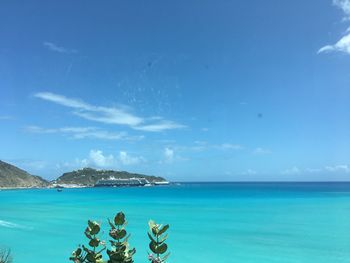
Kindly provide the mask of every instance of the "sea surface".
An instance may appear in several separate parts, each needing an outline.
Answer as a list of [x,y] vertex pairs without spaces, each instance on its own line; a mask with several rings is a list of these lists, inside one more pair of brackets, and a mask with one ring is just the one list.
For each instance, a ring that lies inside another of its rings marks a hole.
[[11,248],[15,263],[66,263],[72,251],[80,244],[86,244],[86,239],[83,233],[88,219],[101,221],[103,230],[102,239],[108,239],[108,227],[107,218],[113,218],[117,212],[122,211],[126,214],[128,222],[127,231],[131,233],[130,244],[136,248],[135,263],[147,262],[148,241],[147,232],[148,228],[147,223],[149,219],[170,224],[169,239],[170,263],[281,263],[285,262],[296,263],[331,263],[350,262],[350,183],[184,183],[177,185],[136,188],[103,188],[65,189],[61,193],[53,189],[0,191],[0,244]]

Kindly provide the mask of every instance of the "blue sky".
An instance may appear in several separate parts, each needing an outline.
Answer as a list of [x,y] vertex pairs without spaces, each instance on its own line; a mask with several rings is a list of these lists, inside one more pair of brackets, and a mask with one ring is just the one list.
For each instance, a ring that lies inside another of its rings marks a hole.
[[268,1],[225,0],[175,1],[19,1],[2,1],[0,11],[0,159],[52,180],[67,171],[87,166],[103,169],[113,169],[159,175],[175,181],[276,181],[350,180],[350,0]]

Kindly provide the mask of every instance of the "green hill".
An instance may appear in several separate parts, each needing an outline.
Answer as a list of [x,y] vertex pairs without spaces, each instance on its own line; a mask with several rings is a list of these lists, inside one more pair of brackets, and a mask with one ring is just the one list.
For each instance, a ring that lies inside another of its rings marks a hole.
[[84,168],[82,169],[65,173],[57,179],[52,182],[58,184],[74,184],[88,186],[94,186],[98,180],[108,179],[113,178],[119,179],[142,178],[147,179],[150,183],[159,182],[163,182],[167,181],[162,177],[150,176],[141,174],[131,173],[123,171],[105,170],[98,170],[90,168]]
[[25,171],[15,166],[0,160],[0,188],[23,188],[40,187],[44,187],[48,186],[49,183],[41,177],[32,175]]

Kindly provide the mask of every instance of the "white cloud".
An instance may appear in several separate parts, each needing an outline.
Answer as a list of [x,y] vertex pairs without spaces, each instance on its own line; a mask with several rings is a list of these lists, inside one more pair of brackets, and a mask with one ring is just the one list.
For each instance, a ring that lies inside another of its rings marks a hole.
[[176,142],[172,141],[167,141],[167,140],[163,142],[169,145],[166,146],[170,147],[171,144],[171,148],[177,150],[175,151],[184,152],[189,151],[196,152],[200,152],[210,150],[231,151],[236,151],[244,149],[243,145],[229,143],[215,144],[210,144],[206,141],[195,141],[194,140],[193,145],[177,145],[173,144]]
[[59,128],[58,131],[65,132],[70,133],[68,132],[77,133],[84,133],[92,131],[94,131],[98,128],[92,127],[62,127],[64,128]]
[[282,171],[282,174],[288,175],[292,175],[299,174],[301,172],[299,168],[294,166],[294,167],[286,169],[287,170]]
[[126,136],[126,134],[124,133],[112,133],[105,131],[91,131],[93,132],[78,133],[74,134],[73,137],[75,139],[82,139],[89,138],[94,139],[113,140],[127,140],[131,138],[131,137]]
[[58,129],[46,129],[38,126],[30,125],[32,126],[27,126],[25,127],[25,131],[33,133],[43,133],[41,134],[50,133],[54,133],[58,132]]
[[26,131],[34,133],[60,133],[58,132],[67,133],[84,133],[96,130],[98,128],[92,127],[72,127],[54,128],[45,128],[37,126],[32,125],[30,126],[26,126],[25,129]]
[[269,154],[272,152],[268,149],[266,149],[259,147],[257,148],[255,148],[253,152],[254,154],[259,155],[264,155]]
[[126,166],[136,165],[146,161],[144,157],[140,156],[133,156],[125,151],[120,151],[116,157],[112,154],[104,154],[102,150],[91,150],[88,157],[81,160],[77,158],[73,164],[68,164],[68,166],[78,166],[79,168],[91,166],[97,168],[111,168],[115,169],[119,167]]
[[338,172],[349,173],[350,171],[350,167],[347,165],[336,165],[332,166],[326,166],[325,169],[326,171],[331,172]]
[[115,159],[113,155],[104,155],[102,151],[100,150],[91,150],[89,154],[89,161],[83,160],[83,162],[90,163],[99,167],[110,167],[114,165],[115,163]]
[[350,0],[333,0],[333,4],[341,9],[342,9],[342,10],[346,16],[346,19],[349,19],[350,17]]
[[94,107],[78,99],[72,99],[61,95],[48,92],[38,92],[40,93],[36,93],[35,96],[36,97],[49,101],[65,106],[79,109],[92,110],[94,109]]
[[191,150],[198,152],[198,151],[202,151],[206,150],[208,146],[209,146],[207,141],[194,141],[194,146],[188,147],[183,148],[186,150],[186,149]]
[[257,173],[258,172],[252,169],[249,169],[247,170],[241,174],[245,175],[256,175]]
[[94,127],[74,127],[52,128],[44,128],[37,126],[25,126],[25,131],[33,133],[46,134],[51,134],[58,133],[65,134],[69,136],[73,139],[92,139],[115,140],[128,140],[132,141],[139,140],[143,139],[143,136],[130,136],[125,132],[110,132]]
[[318,168],[307,168],[306,167],[305,172],[310,173],[318,173],[322,172],[322,169]]
[[172,162],[174,159],[174,150],[170,148],[166,147],[164,150],[164,157],[166,162]]
[[134,129],[143,131],[154,132],[158,132],[166,130],[177,129],[181,129],[186,127],[186,126],[173,122],[174,121],[161,120],[160,122],[152,124],[142,125],[133,127]]
[[142,118],[135,116],[124,111],[119,109],[113,108],[109,108],[99,107],[89,112],[78,111],[72,112],[76,115],[85,119],[98,122],[110,124],[125,125],[132,126],[130,127],[135,127],[143,122]]
[[309,168],[301,169],[295,166],[291,168],[289,168],[281,172],[282,174],[291,175],[308,173],[310,174],[323,173],[321,174],[328,173],[350,173],[350,166],[345,164],[340,164],[342,165],[334,165],[326,166],[323,168]]
[[[350,35],[349,30],[348,28],[347,33],[347,34],[341,37],[335,44],[327,45],[324,46],[318,50],[318,54],[322,53],[335,52],[341,52],[345,53],[350,54]],[[346,21],[350,20],[350,0],[333,0],[333,4],[338,7],[343,11],[345,16],[344,19]]]
[[119,161],[124,165],[133,165],[138,164],[143,161],[144,161],[144,158],[142,157],[138,157],[130,156],[127,152],[123,151],[120,151],[119,154]]
[[178,129],[185,128],[186,126],[177,123],[169,120],[166,120],[160,117],[154,118],[143,118],[134,114],[129,112],[125,107],[109,107],[97,106],[89,104],[79,99],[69,98],[62,95],[52,93],[48,92],[40,92],[33,95],[36,97],[45,100],[67,107],[75,109],[72,113],[82,118],[89,120],[108,124],[125,125],[133,129],[138,130],[152,132],[160,132],[165,130]]
[[135,116],[125,111],[124,109],[103,107],[91,105],[82,101],[78,99],[67,98],[67,97],[60,95],[47,92],[42,92],[35,94],[35,97],[59,104],[67,107],[74,108],[78,110],[73,113],[86,119],[104,123],[134,126],[141,124],[144,120],[142,118]]
[[57,45],[51,42],[44,42],[43,45],[48,49],[54,52],[70,54],[77,53],[77,50],[72,49],[68,49]]
[[338,42],[333,45],[327,45],[323,47],[318,50],[318,53],[323,53],[337,51],[346,53],[350,54],[350,33],[348,33],[348,34],[342,37]]

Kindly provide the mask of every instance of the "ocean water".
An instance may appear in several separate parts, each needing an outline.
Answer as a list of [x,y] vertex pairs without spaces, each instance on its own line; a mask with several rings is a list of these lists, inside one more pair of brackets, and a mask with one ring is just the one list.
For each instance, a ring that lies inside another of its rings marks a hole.
[[117,211],[124,211],[129,222],[127,229],[131,235],[130,242],[137,250],[135,257],[135,263],[147,262],[148,240],[146,232],[148,228],[147,223],[150,218],[162,223],[169,223],[169,250],[171,254],[168,263],[211,263],[215,262],[226,263],[242,262],[247,263],[281,263],[285,262],[326,263],[350,262],[350,183],[233,183],[192,183],[171,186],[136,188],[112,188],[66,189],[61,193],[53,189],[0,191],[0,244],[11,248],[15,263],[58,263],[67,262],[71,252],[77,245],[85,242],[84,230],[88,219],[100,221],[104,230],[102,238],[108,239],[108,230],[107,218],[112,218]]

